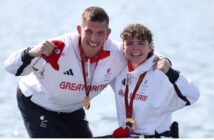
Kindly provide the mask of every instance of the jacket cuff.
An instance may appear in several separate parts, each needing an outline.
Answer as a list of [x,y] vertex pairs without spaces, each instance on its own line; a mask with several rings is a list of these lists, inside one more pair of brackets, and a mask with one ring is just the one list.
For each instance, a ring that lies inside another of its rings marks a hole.
[[25,67],[27,67],[31,62],[31,60],[35,57],[30,56],[29,53],[29,52],[31,48],[29,47],[23,51],[21,55],[21,59],[23,63],[17,70],[16,74],[14,75],[19,76],[22,74],[22,73]]
[[29,51],[32,49],[29,47],[23,51],[21,58],[24,63],[28,63],[29,64],[34,57],[29,55]]
[[170,68],[166,74],[169,79],[171,83],[175,83],[178,78],[180,74],[180,72],[176,70],[174,70],[174,69],[170,67]]

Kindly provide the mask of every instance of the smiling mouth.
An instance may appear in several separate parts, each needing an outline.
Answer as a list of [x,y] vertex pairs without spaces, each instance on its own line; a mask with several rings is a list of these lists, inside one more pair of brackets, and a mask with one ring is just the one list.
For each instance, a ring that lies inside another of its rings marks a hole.
[[131,53],[131,56],[135,57],[143,55],[140,53]]
[[96,43],[88,42],[88,45],[91,47],[96,47],[100,44]]

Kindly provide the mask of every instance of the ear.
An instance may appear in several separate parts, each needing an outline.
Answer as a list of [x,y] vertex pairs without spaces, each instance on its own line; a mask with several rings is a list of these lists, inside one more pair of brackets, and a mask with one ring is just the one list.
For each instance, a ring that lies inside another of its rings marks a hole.
[[108,37],[110,35],[111,31],[110,27],[108,30]]
[[150,43],[149,46],[151,52],[154,48],[153,45],[153,44],[154,43]]
[[122,44],[122,48],[124,51],[124,41]]
[[79,24],[77,27],[77,30],[80,36],[81,36],[81,26]]
[[107,36],[106,40],[107,40],[109,35],[110,35],[111,31],[110,27],[107,32]]
[[125,42],[123,40],[122,47],[123,54],[126,54],[125,46]]

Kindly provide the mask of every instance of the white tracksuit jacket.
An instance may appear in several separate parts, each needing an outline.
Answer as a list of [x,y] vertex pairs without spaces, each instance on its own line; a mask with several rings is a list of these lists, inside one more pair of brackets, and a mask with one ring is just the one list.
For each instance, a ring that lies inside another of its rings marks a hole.
[[[111,84],[114,90],[115,94],[117,110],[118,121],[120,126],[125,127],[126,116],[124,96],[125,88],[125,81],[128,73],[130,79],[128,99],[128,103],[130,103],[130,98],[132,94],[137,82],[140,75],[146,71],[148,71],[141,84],[136,94],[135,98],[133,102],[133,115],[132,113],[133,118],[136,122],[136,128],[135,132],[139,134],[148,135],[154,135],[156,130],[159,134],[169,130],[169,128],[172,122],[172,112],[173,112],[195,102],[199,97],[199,89],[195,86],[191,80],[187,79],[182,75],[177,75],[177,80],[171,83],[169,79],[170,76],[173,80],[173,75],[168,76],[159,70],[152,71],[153,60],[155,56],[154,55],[148,59],[141,65],[135,70],[130,72],[128,70],[128,65]],[[172,69],[169,70],[172,71]]]
[[[85,96],[85,92],[83,76],[80,56],[79,47],[78,43],[79,37],[77,33],[69,33],[53,39],[54,40],[59,40],[65,43],[64,49],[60,57],[58,62],[59,66],[59,71],[54,70],[49,63],[46,65],[44,73],[44,78],[42,81],[39,77],[39,72],[37,72],[32,69],[32,64],[39,58],[31,58],[28,53],[29,49],[21,50],[11,55],[5,62],[5,69],[9,72],[17,76],[22,76],[19,82],[19,87],[25,96],[32,96],[31,101],[44,108],[52,111],[61,112],[72,112],[79,109],[83,107],[83,101]],[[92,98],[99,94],[119,73],[125,66],[125,60],[121,49],[122,49],[121,45],[109,39],[105,43],[103,49],[105,51],[110,51],[110,56],[104,58],[99,61],[95,71],[90,93],[90,98]],[[90,59],[85,65],[88,75],[87,80],[89,86],[90,82],[95,65],[95,63],[90,64]],[[40,61],[35,65],[37,68],[41,68],[45,60],[40,58]]]

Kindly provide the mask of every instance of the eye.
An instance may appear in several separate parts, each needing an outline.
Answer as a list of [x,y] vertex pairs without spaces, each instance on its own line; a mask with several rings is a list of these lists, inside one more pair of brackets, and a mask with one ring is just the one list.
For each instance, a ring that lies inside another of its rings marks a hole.
[[142,41],[138,42],[139,45],[144,46],[146,44]]
[[84,31],[87,33],[85,34],[92,34],[92,32],[93,31],[89,30]]
[[99,37],[100,36],[104,35],[104,31],[99,31],[101,32],[98,32]]
[[128,42],[127,40],[126,45],[129,46],[133,45],[133,42],[129,41]]

